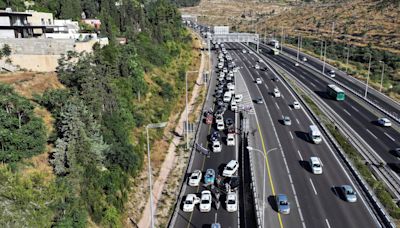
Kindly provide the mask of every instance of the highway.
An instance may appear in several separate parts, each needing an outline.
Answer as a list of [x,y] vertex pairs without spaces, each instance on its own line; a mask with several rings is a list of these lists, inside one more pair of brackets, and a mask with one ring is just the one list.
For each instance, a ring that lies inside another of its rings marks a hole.
[[[391,113],[395,116],[400,119],[400,104],[385,95],[374,89],[370,87],[368,90],[367,98],[371,101],[377,104],[387,111]],[[330,65],[326,64],[325,67],[325,73],[329,72],[330,69],[334,69],[336,73],[335,79],[340,82],[345,84],[353,90],[362,95],[366,94],[365,93],[366,84],[365,83],[350,76],[349,76],[344,72],[338,70]],[[321,73],[323,69],[323,61],[313,57],[300,52],[299,55],[299,60],[306,56],[307,60],[306,64],[316,69]],[[283,47],[283,51],[288,54],[295,58],[297,57],[297,50],[287,47]]]
[[[345,168],[341,164],[336,154],[324,138],[321,144],[315,145],[307,141],[308,128],[313,122],[308,113],[303,110],[294,110],[290,106],[295,99],[293,95],[283,83],[272,81],[273,76],[271,70],[265,71],[255,70],[254,65],[258,59],[254,54],[242,53],[243,46],[237,44],[229,44],[234,61],[241,68],[240,73],[243,77],[252,98],[262,97],[265,104],[255,104],[256,122],[253,128],[258,128],[259,134],[255,133],[257,129],[253,131],[252,147],[266,151],[272,148],[279,148],[267,155],[269,168],[270,181],[264,180],[268,185],[268,202],[265,215],[266,227],[379,227],[374,216],[367,206],[362,195]],[[278,215],[271,200],[272,193],[283,193],[288,195],[292,207],[290,215]],[[358,193],[358,200],[355,204],[346,202],[337,195],[337,187],[343,184],[349,184],[356,188]],[[313,155],[320,157],[324,165],[322,175],[315,175],[311,173],[307,160]],[[283,115],[291,117],[292,126],[284,126],[281,121]],[[256,160],[256,165],[261,173],[265,161],[260,155]],[[282,94],[282,98],[275,98],[270,94],[276,86]],[[260,77],[264,82],[260,85],[254,83],[255,77]],[[262,192],[262,188],[258,186],[258,193]],[[259,175],[257,180],[262,179],[263,175]]]
[[[377,126],[376,121],[379,118],[385,116],[363,101],[350,94],[350,92],[346,91],[346,99],[344,102],[340,102],[333,100],[326,96],[326,86],[329,84],[333,84],[329,77],[318,74],[300,64],[297,68],[294,64],[294,61],[282,55],[269,55],[264,55],[288,71],[292,74],[324,100],[335,112],[339,114],[348,125],[387,163],[394,163],[398,162],[398,158],[393,155],[392,150],[396,148],[400,147],[400,134],[398,125],[392,122],[394,127],[385,127]],[[263,53],[268,53],[269,48],[262,44],[261,48]]]

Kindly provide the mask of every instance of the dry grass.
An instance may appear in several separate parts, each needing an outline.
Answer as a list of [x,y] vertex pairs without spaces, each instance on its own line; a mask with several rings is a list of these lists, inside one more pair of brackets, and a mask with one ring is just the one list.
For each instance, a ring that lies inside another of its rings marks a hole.
[[[172,136],[171,132],[173,132],[179,117],[185,106],[185,96],[181,96],[172,110],[178,110],[172,112],[168,120],[169,124],[163,130],[164,135],[162,139],[154,141],[154,142],[151,146],[151,155],[152,173],[155,181],[156,180],[162,164],[165,158]],[[129,198],[126,208],[126,217],[130,217],[131,221],[139,222],[143,210],[147,202],[148,195],[147,162],[147,156],[145,156],[143,168],[136,178],[130,180],[132,185],[128,198]],[[172,78],[170,74],[177,74],[179,67],[182,62],[186,62],[191,58],[191,62],[188,71],[199,69],[200,59],[200,51],[201,43],[199,39],[194,39],[192,51],[187,55],[182,55],[175,59],[173,63],[166,69],[162,69],[158,68],[145,75],[145,79],[147,83],[154,85],[152,78],[153,75],[164,75],[163,79]],[[139,105],[146,106],[151,101],[160,98],[152,97],[151,93],[144,95]],[[194,73],[188,75],[189,92],[192,91],[197,75]],[[143,133],[145,129],[134,129],[131,135],[138,135]],[[130,222],[126,222],[125,226],[131,226]],[[170,80],[168,82],[174,85],[174,81]],[[190,101],[191,94],[190,92],[188,98]],[[137,137],[131,140],[137,141]],[[127,218],[123,221],[128,221]],[[172,171],[173,174],[176,171]]]
[[49,163],[49,152],[50,152],[52,148],[49,144],[46,147],[46,152],[35,156],[28,159],[23,159],[23,164],[27,164],[20,170],[21,175],[25,177],[28,177],[35,173],[40,174],[44,177],[44,179],[45,183],[49,183],[56,177],[54,176],[52,167]]
[[46,128],[47,138],[51,134],[54,129],[54,119],[51,114],[48,110],[42,107],[35,107],[34,111],[37,116],[41,118],[44,122],[44,124]]
[[0,82],[12,85],[18,93],[25,97],[29,99],[35,94],[41,94],[47,90],[50,89],[64,88],[64,86],[59,82],[57,78],[56,73],[52,72],[48,73],[22,72],[15,72],[17,73],[0,74]]

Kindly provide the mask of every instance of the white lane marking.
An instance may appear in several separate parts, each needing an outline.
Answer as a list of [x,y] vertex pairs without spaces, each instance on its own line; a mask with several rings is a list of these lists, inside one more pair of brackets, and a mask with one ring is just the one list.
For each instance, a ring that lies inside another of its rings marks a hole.
[[[289,168],[286,159],[286,157],[283,151],[282,146],[277,133],[272,117],[266,104],[264,102],[264,107],[266,108],[268,116],[269,119],[272,124],[273,131],[277,140],[281,154],[281,157],[282,155],[286,170],[288,174],[291,185],[292,190],[295,198],[297,208],[303,228],[305,228],[306,227],[303,215],[302,214],[301,208],[299,203],[295,189],[295,187],[292,181]],[[255,111],[256,116],[256,120],[258,124],[258,119],[257,114]],[[262,94],[259,87],[257,87],[258,90],[260,94]],[[246,86],[247,90],[248,88],[245,82],[244,85]],[[246,68],[249,74],[250,73],[248,69]]]
[[280,109],[277,103],[275,101],[275,104],[277,108],[277,109],[281,110]]
[[317,194],[317,192],[311,178],[309,179],[312,187],[315,194],[316,196]]
[[300,126],[300,123],[298,119],[296,117],[296,121]]
[[292,141],[294,139],[293,135],[291,131],[289,131],[290,137],[291,135]]
[[394,138],[385,132],[384,133],[385,135],[393,141],[396,141]]
[[297,150],[299,156],[301,160],[302,162],[303,160],[303,158],[299,150]]
[[266,83],[264,84],[267,90],[269,90],[269,88]]
[[331,227],[329,223],[328,219],[325,219],[325,223],[326,222],[328,228],[332,228]]
[[345,109],[343,109],[344,112],[350,116],[352,115]]
[[376,139],[378,139],[377,136],[376,136],[368,129],[365,130]]
[[309,83],[314,87],[316,87],[316,85],[312,82]]
[[349,105],[357,112],[359,112],[359,110],[352,105]]

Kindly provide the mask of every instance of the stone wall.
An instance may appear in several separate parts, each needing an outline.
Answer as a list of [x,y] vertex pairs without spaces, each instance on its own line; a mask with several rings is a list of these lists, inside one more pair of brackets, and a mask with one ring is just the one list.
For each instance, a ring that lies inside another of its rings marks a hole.
[[74,47],[75,41],[70,39],[45,39],[41,38],[23,39],[12,39],[8,38],[6,39],[0,38],[0,49],[4,44],[8,44],[11,48],[12,54],[21,55],[57,55],[64,54],[69,51],[74,51]]

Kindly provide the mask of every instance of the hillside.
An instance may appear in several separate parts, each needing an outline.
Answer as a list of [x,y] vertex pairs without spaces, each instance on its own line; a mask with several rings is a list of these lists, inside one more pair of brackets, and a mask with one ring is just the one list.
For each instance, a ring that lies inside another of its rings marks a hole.
[[400,53],[400,12],[399,1],[395,0],[389,1],[375,1],[371,0],[367,1],[360,0],[348,1],[323,1],[327,3],[319,3],[312,1],[307,1],[312,3],[298,3],[291,1],[274,1],[270,2],[256,1],[250,1],[202,0],[198,6],[194,7],[181,8],[181,13],[198,15],[199,21],[210,25],[230,25],[234,30],[243,31],[254,31],[255,29],[262,34],[272,35],[274,33],[280,34],[283,26],[285,34],[300,34],[313,37],[330,36],[332,31],[332,22],[335,22],[335,27],[334,34],[337,40],[341,40],[344,42],[350,42],[356,45],[366,45],[370,43],[375,47],[397,53]]

